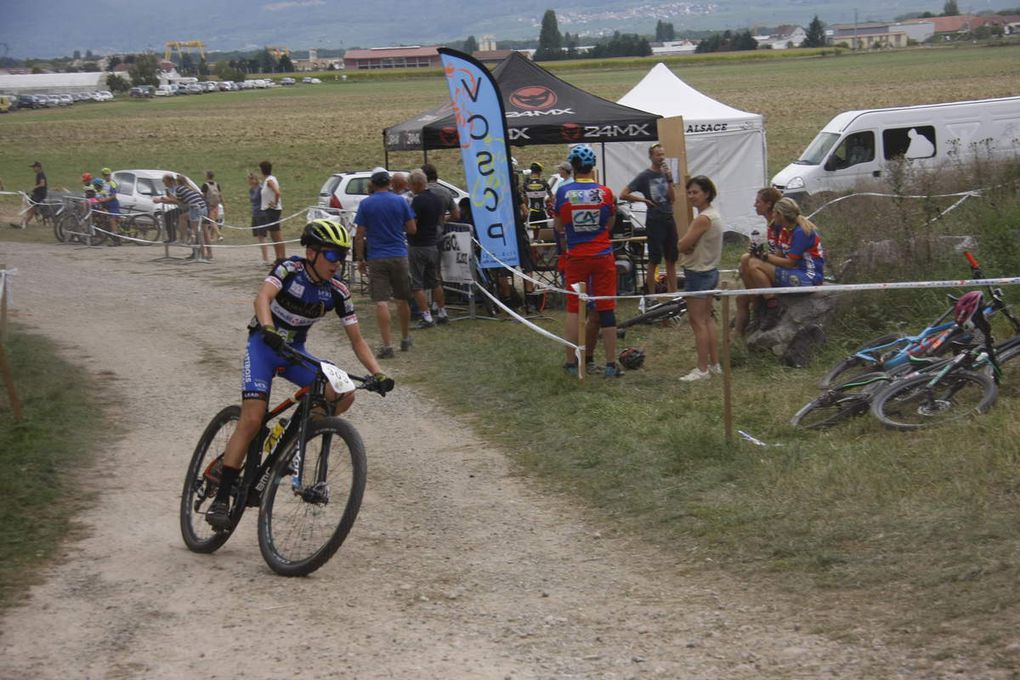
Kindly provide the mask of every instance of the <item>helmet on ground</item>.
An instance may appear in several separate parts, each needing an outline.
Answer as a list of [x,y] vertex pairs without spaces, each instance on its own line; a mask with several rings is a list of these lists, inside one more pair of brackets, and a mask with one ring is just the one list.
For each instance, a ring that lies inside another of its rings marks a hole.
[[104,183],[103,179],[99,178],[94,178],[90,181],[92,185],[98,188],[101,188],[104,184]]
[[81,175],[81,181],[85,184],[91,183],[93,178],[91,174],[92,173],[86,172]]
[[352,242],[348,230],[341,223],[328,219],[317,219],[306,224],[300,240],[301,245],[315,249],[333,248],[332,249],[350,250]]
[[983,296],[981,291],[972,291],[965,294],[958,299],[954,306],[954,320],[961,328],[970,329],[979,323],[975,317],[976,315],[984,317],[980,313],[982,306]]
[[589,145],[580,144],[573,147],[568,153],[567,160],[574,167],[586,168],[590,169],[596,165],[596,155]]
[[621,351],[618,358],[620,364],[625,368],[631,370],[635,370],[639,368],[643,365],[645,358],[645,354],[643,350],[633,347],[629,347]]

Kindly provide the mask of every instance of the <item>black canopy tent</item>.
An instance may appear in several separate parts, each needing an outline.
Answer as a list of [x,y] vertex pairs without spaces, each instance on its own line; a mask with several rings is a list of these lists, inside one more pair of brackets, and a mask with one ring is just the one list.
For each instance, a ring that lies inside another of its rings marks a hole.
[[[556,144],[655,141],[658,137],[656,121],[660,116],[612,102],[582,90],[558,78],[521,54],[514,52],[492,69],[503,98],[510,145],[518,146]],[[452,105],[447,103],[383,131],[386,158],[391,151],[423,150],[426,156],[429,150],[456,148],[459,142]]]

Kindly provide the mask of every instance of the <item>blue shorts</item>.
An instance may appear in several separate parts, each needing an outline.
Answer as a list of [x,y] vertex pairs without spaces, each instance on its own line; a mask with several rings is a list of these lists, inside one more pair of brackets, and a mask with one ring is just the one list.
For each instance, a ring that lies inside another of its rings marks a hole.
[[[297,386],[303,387],[312,383],[316,376],[316,371],[305,364],[292,364],[281,357],[263,341],[261,333],[254,332],[249,335],[246,354],[243,362],[242,379],[242,399],[256,399],[269,400],[273,376],[280,375]],[[303,343],[291,345],[296,349],[304,351]]]
[[797,268],[786,268],[776,267],[775,272],[776,287],[799,287],[819,285],[822,281],[822,277],[818,276],[817,281],[809,278],[805,271]]
[[208,213],[207,209],[203,207],[193,207],[189,206],[189,219],[192,223],[197,224],[203,222]]
[[695,271],[684,268],[683,270],[685,282],[684,285],[684,292],[696,292],[712,290],[717,288],[719,280],[719,271],[716,269],[705,271]]

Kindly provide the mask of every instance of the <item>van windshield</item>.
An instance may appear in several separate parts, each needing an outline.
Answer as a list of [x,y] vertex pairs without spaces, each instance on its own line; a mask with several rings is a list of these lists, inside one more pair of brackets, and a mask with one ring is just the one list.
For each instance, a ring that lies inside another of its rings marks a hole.
[[801,156],[795,163],[806,165],[818,165],[824,160],[828,153],[841,136],[839,134],[827,132],[820,132],[811,143]]

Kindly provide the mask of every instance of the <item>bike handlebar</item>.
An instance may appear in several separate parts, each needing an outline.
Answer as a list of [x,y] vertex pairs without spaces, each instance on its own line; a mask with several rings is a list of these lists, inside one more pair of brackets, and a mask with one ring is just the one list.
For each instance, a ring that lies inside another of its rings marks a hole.
[[[349,378],[362,384],[355,389],[364,389],[378,394],[383,397],[395,387],[395,380],[380,373],[381,378],[375,375],[361,376],[347,373]],[[281,357],[292,363],[303,363],[310,366],[314,366],[317,370],[322,371],[319,367],[320,360],[286,343],[278,351]]]

